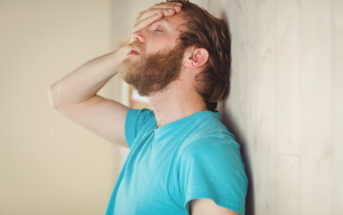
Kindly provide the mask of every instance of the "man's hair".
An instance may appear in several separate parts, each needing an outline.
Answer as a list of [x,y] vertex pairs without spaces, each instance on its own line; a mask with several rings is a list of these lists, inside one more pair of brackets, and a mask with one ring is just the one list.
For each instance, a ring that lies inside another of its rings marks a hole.
[[167,0],[167,2],[179,2],[183,4],[182,7],[183,15],[186,21],[184,25],[187,30],[180,33],[179,40],[183,46],[187,47],[195,45],[198,48],[205,48],[209,53],[209,58],[204,69],[195,76],[195,89],[204,100],[208,110],[215,111],[217,105],[217,101],[224,99],[229,95],[230,85],[231,61],[231,37],[228,25],[225,21],[217,18],[206,11],[206,10],[187,0]]

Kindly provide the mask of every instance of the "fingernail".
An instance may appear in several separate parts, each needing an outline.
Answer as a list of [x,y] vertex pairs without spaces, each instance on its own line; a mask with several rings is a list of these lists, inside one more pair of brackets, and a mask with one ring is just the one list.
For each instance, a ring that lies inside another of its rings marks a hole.
[[172,12],[174,10],[170,9],[169,8],[168,12]]

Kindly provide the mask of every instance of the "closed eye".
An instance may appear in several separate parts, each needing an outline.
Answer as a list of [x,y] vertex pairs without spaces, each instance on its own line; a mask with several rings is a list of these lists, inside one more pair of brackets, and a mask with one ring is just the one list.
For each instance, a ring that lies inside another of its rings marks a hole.
[[162,26],[161,25],[157,25],[154,31],[159,32],[164,32],[164,30]]

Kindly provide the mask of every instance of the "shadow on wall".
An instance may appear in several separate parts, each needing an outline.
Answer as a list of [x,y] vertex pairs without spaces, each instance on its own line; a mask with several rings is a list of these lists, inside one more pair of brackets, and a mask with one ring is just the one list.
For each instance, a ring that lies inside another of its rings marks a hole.
[[246,169],[246,173],[248,178],[249,185],[248,183],[248,189],[246,201],[246,215],[253,215],[255,214],[254,205],[254,196],[253,183],[253,179],[251,170],[250,166],[250,161],[246,151],[246,144],[243,139],[242,135],[238,129],[238,125],[237,127],[233,122],[233,119],[231,113],[226,111],[225,112],[225,108],[223,108],[222,117],[223,124],[227,127],[230,132],[234,135],[241,148],[241,150],[242,158],[245,164]]
[[[255,213],[254,196],[253,183],[253,179],[251,169],[251,162],[249,159],[248,154],[246,150],[246,144],[243,137],[242,133],[239,131],[238,126],[233,123],[234,121],[232,116],[230,112],[226,111],[226,110],[225,106],[224,108],[225,102],[221,102],[217,104],[221,106],[218,108],[222,114],[222,121],[223,123],[227,128],[235,137],[241,148],[241,152],[243,161],[244,161],[249,184],[248,185],[248,189],[246,201],[246,210],[245,214],[248,215],[254,215]],[[221,16],[220,18],[225,21],[225,22],[229,29],[230,33],[231,33],[230,27],[228,23],[228,18],[224,11],[222,11]],[[232,48],[232,43],[231,46]]]

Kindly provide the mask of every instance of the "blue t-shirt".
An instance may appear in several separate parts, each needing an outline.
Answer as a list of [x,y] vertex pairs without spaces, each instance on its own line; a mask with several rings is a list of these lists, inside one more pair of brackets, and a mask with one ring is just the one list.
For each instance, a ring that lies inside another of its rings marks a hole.
[[213,200],[216,204],[244,215],[245,211],[245,201],[248,184],[243,161],[240,152],[240,147],[235,138],[220,121],[220,112],[204,111],[197,112],[178,120],[172,122],[158,128],[154,112],[148,109],[130,109],[127,114],[125,124],[125,136],[129,149],[129,153],[118,177],[107,207],[106,215],[188,215],[190,200],[201,198],[208,198]]

